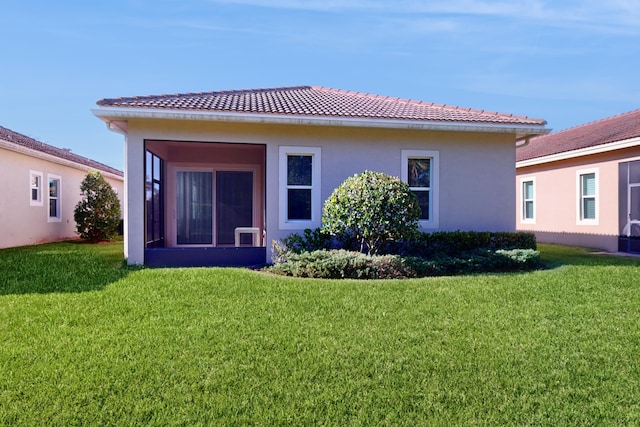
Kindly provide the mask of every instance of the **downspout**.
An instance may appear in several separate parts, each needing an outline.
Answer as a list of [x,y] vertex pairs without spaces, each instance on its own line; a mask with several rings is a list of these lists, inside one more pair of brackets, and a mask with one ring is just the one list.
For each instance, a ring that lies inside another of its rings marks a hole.
[[109,121],[106,121],[106,125],[107,129],[114,132],[119,133],[126,136],[127,134],[127,132],[111,120],[107,120]]

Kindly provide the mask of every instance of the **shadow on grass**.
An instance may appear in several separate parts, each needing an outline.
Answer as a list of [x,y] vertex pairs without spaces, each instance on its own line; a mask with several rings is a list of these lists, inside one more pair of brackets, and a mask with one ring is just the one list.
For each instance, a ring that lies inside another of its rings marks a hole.
[[538,244],[538,249],[541,253],[541,262],[546,268],[551,269],[566,265],[585,266],[640,266],[640,256],[636,256],[623,254],[614,254],[604,253],[600,250],[551,244]]
[[132,269],[125,266],[123,262],[122,242],[89,244],[78,241],[64,241],[66,242],[53,243],[0,250],[0,295],[23,294],[74,293],[100,290],[126,276]]

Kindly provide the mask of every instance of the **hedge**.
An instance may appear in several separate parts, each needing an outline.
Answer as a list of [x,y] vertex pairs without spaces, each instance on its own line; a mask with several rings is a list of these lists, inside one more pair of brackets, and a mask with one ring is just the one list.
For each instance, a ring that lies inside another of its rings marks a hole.
[[[527,232],[511,232],[442,231],[431,233],[418,233],[409,239],[389,242],[383,247],[382,253],[422,257],[433,257],[437,255],[446,255],[450,256],[480,249],[502,250],[519,249],[537,249],[535,234]],[[325,249],[344,249],[355,250],[344,241],[337,240],[319,228],[314,229],[307,229],[301,234],[294,233],[281,240],[282,249],[295,253],[308,252]]]
[[470,252],[462,253],[455,256],[439,255],[433,258],[411,257],[396,255],[368,255],[358,252],[342,250],[318,250],[310,252],[294,253],[287,254],[286,258],[267,268],[267,271],[277,274],[298,277],[337,279],[387,279],[497,272],[522,271],[529,271],[537,268],[539,264],[539,252],[532,249],[493,250],[489,249],[477,249]]

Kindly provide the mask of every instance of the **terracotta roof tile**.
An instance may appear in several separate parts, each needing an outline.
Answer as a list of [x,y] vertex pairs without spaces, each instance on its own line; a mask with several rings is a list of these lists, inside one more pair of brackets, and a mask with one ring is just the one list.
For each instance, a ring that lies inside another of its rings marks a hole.
[[615,116],[592,122],[561,131],[533,138],[528,145],[516,150],[516,161],[522,161],[550,155],[562,153],[580,149],[593,147],[604,144],[621,141],[640,136],[640,109]]
[[123,172],[109,166],[85,157],[72,153],[70,150],[58,148],[44,143],[6,128],[0,126],[0,139],[7,142],[44,153],[63,159],[77,163],[97,170],[114,174],[119,176],[123,176]]
[[223,91],[150,96],[125,97],[99,100],[97,104],[103,107],[222,112],[345,118],[357,118],[451,122],[465,122],[512,125],[528,125],[541,126],[546,124],[545,120],[485,111],[390,97],[314,86],[298,86],[292,87]]

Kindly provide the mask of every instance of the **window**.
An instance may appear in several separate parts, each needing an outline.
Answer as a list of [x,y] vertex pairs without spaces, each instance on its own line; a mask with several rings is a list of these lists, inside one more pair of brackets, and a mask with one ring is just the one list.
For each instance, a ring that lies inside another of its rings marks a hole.
[[521,222],[526,223],[535,223],[535,178],[530,178],[521,180],[521,199],[522,207]]
[[317,147],[286,147],[282,146],[279,153],[279,169],[280,225],[280,229],[293,229],[312,228],[320,225],[320,187],[321,149]]
[[418,198],[421,210],[421,214],[419,223],[424,228],[437,228],[439,223],[438,190],[438,181],[439,153],[435,151],[411,150],[402,150],[402,180],[408,184],[411,190]]
[[53,175],[48,175],[49,189],[49,193],[48,197],[49,203],[49,215],[48,213],[49,222],[57,222],[61,221],[61,177]]
[[43,173],[36,171],[30,171],[30,206],[43,206],[42,191]]
[[578,223],[585,224],[597,224],[598,216],[598,210],[597,199],[598,195],[597,176],[597,170],[577,171],[577,186],[579,195],[578,200]]

